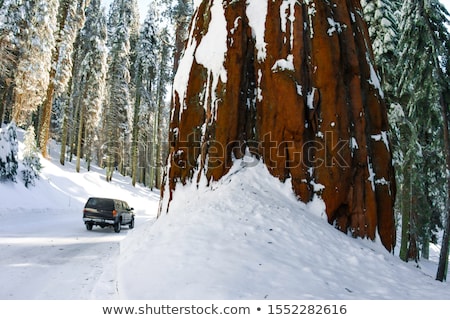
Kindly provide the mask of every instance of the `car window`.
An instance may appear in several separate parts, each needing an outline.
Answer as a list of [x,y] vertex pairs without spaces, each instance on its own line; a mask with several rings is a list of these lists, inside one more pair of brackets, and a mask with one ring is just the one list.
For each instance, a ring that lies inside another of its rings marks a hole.
[[113,210],[114,208],[114,203],[111,199],[93,198],[89,198],[87,202],[85,207],[88,208],[93,208],[105,210]]

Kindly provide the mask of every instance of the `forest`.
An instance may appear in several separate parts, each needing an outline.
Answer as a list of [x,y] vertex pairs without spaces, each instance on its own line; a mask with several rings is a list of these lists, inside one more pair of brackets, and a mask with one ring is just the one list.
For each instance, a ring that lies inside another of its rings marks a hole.
[[[147,13],[138,12],[137,0],[115,0],[105,11],[100,0],[0,0],[0,124],[0,182],[17,181],[17,157],[16,126],[28,131],[26,158],[22,160],[28,169],[20,174],[28,186],[39,172],[38,154],[48,158],[48,141],[52,138],[61,144],[60,163],[75,162],[79,172],[81,160],[89,167],[91,162],[105,169],[107,181],[117,174],[132,177],[132,182],[158,189],[162,186],[171,139],[169,135],[174,109],[173,82],[185,46],[193,13],[203,4],[217,1],[150,0]],[[443,242],[437,280],[445,280],[447,266],[450,223],[450,150],[449,138],[450,96],[450,45],[449,14],[438,0],[361,0],[362,15],[366,23],[389,122],[388,132],[396,183],[394,213],[397,236],[394,240],[400,247],[400,258],[406,262],[429,258],[429,243]],[[312,12],[314,0],[297,1]],[[341,32],[339,24],[323,21],[334,32]],[[275,1],[283,8],[293,5],[291,0]],[[381,135],[374,138],[383,141],[386,137]],[[332,2],[359,2],[338,0]]]

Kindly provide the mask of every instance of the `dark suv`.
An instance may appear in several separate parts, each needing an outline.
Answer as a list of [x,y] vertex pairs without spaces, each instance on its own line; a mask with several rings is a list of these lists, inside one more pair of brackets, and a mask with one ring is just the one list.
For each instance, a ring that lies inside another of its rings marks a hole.
[[122,225],[128,225],[130,229],[134,228],[134,215],[133,208],[130,208],[125,201],[114,199],[92,197],[88,199],[83,211],[83,220],[86,226],[87,230],[92,230],[93,226],[96,225],[103,228],[107,226],[113,226],[116,233],[120,233]]

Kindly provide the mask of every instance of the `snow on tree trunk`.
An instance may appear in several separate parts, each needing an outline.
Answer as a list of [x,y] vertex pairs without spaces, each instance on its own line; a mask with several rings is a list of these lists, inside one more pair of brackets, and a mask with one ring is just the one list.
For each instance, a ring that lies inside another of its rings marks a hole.
[[290,179],[294,191],[301,201],[308,202],[317,196],[324,200],[329,223],[334,223],[337,228],[356,237],[375,238],[377,229],[384,246],[390,251],[395,246],[395,230],[393,208],[395,193],[395,182],[391,159],[386,110],[379,78],[373,62],[373,55],[359,0],[313,1],[277,0],[264,2],[260,0],[234,1],[210,0],[197,2],[188,41],[174,81],[174,94],[170,130],[170,150],[166,183],[163,189],[162,211],[167,210],[177,183],[219,180],[230,168],[234,158],[242,158],[247,151],[262,159],[272,174],[283,181]]

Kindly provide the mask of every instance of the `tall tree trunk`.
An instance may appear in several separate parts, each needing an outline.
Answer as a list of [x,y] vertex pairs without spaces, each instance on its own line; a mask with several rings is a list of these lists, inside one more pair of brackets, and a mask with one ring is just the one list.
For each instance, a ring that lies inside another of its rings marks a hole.
[[[153,187],[160,188],[160,185],[158,185],[159,180],[158,176],[159,172],[158,168],[159,164],[159,157],[160,137],[159,135],[160,127],[161,111],[163,107],[163,98],[162,93],[163,79],[163,69],[160,69],[159,79],[156,91],[156,102],[154,116],[154,121],[152,135],[152,161],[150,176],[151,182],[151,189],[155,188]],[[162,58],[161,61],[162,64]]]
[[155,186],[155,182],[156,166],[157,161],[156,157],[157,149],[157,139],[158,123],[157,121],[159,112],[159,108],[158,103],[155,107],[155,109],[153,121],[152,140],[151,145],[151,157],[150,164],[151,162],[150,169],[150,183],[149,185],[152,191]]
[[68,114],[69,114],[68,106],[66,105],[63,110],[63,117],[62,130],[61,137],[60,158],[60,163],[61,165],[65,165],[66,150],[67,144],[68,128],[69,118]]
[[2,124],[3,124],[5,115],[7,100],[8,91],[8,87],[6,88],[3,89],[5,90],[0,91],[1,96],[0,101],[0,128]]
[[162,211],[167,211],[178,181],[198,183],[203,175],[207,181],[216,181],[229,171],[234,158],[242,158],[247,150],[263,160],[272,175],[283,181],[290,179],[294,191],[301,201],[308,202],[318,197],[325,201],[328,220],[344,232],[350,232],[354,236],[375,239],[377,230],[386,249],[392,251],[396,241],[393,208],[396,190],[388,132],[387,114],[379,79],[376,73],[366,25],[362,18],[362,9],[358,0],[337,0],[332,3],[320,0],[298,1],[228,1],[210,0],[201,2],[195,12],[189,39],[175,79],[170,134],[171,149],[168,160],[169,169],[163,191]]
[[82,102],[86,99],[81,99],[82,103],[81,102],[80,110],[78,128],[77,147],[77,151],[76,156],[77,154],[76,165],[76,172],[80,172],[80,167],[82,155],[83,139],[83,135],[84,131],[83,129],[85,122],[85,116],[86,106],[84,102]]
[[409,165],[403,171],[403,175],[404,179],[400,190],[401,198],[400,196],[402,217],[401,239],[400,250],[399,255],[400,259],[406,262],[408,261],[408,251],[410,235],[410,229],[411,207],[411,203],[410,199],[412,190],[411,189],[411,176],[412,172]]
[[[43,157],[47,158],[49,157],[47,148],[50,135],[50,127],[52,108],[53,99],[55,87],[53,80],[57,71],[52,67],[50,74],[50,79],[49,85],[47,89],[46,97],[42,106],[42,109],[40,117],[39,126],[39,145],[41,153]],[[58,54],[56,54],[56,60],[52,59],[53,62],[57,61]]]
[[132,184],[134,187],[138,178],[138,151],[139,129],[139,119],[141,99],[142,81],[142,68],[143,67],[139,66],[136,76],[136,89],[135,99],[133,120],[132,143],[131,157],[132,171],[131,173],[132,177]]

